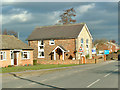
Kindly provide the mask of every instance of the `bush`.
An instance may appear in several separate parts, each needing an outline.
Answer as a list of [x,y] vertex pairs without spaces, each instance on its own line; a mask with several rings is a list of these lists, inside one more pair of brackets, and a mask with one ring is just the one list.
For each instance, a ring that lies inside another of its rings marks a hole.
[[97,58],[99,59],[103,59],[102,55],[101,57]]
[[24,65],[27,66],[27,64]]
[[88,59],[89,58],[89,54],[88,53],[85,57]]
[[12,67],[12,65],[8,65],[8,67]]
[[31,66],[31,64],[28,64],[28,66]]
[[33,60],[33,65],[37,65],[37,60]]

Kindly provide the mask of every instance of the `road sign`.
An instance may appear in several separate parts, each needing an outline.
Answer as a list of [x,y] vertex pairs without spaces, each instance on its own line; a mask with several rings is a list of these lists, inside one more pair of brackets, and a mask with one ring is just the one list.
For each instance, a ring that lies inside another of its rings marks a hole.
[[83,50],[81,46],[78,51],[79,52],[81,52],[82,54]]
[[109,54],[109,50],[104,50],[104,52],[105,56],[107,54]]
[[94,47],[92,50],[92,54],[96,54],[96,49]]

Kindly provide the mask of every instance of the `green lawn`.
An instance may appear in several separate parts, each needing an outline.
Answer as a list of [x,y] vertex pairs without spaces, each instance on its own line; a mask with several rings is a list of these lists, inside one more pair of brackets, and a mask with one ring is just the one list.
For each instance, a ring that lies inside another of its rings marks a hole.
[[72,64],[68,65],[58,64],[59,65],[51,64],[47,65],[41,64],[37,65],[31,66],[23,66],[9,67],[5,68],[0,68],[1,69],[0,72],[1,73],[2,72],[3,73],[16,72],[24,71],[29,70],[33,70],[46,69],[53,68],[64,67],[75,66],[80,64]]

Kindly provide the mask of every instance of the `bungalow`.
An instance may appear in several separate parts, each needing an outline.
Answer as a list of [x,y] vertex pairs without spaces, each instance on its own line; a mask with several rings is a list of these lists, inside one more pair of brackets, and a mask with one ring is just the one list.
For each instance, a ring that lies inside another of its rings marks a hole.
[[33,62],[33,49],[29,46],[17,38],[12,35],[0,35],[0,40],[1,42],[0,46],[1,44],[0,49],[0,67],[7,67],[8,65],[12,65],[16,66],[20,65],[31,64],[32,66]]
[[[86,24],[83,24],[79,23],[77,24],[72,24],[62,25],[44,26],[35,28],[35,29],[27,39],[28,41],[29,46],[30,46],[34,49],[33,54],[33,58],[37,60],[38,60],[38,64],[40,60],[70,60],[80,59],[81,57],[89,54],[89,58],[92,58],[92,35],[91,35],[89,30]],[[82,50],[80,50],[80,48],[81,47]],[[80,51],[81,51],[81,55],[80,52]]]

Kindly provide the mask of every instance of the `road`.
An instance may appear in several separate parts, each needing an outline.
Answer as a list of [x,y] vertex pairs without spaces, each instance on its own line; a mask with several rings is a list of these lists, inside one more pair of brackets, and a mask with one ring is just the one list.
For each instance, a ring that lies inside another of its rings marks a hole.
[[38,75],[32,75],[30,74],[26,76],[22,75],[22,76],[11,73],[13,74],[10,76],[4,76],[4,74],[3,73],[2,84],[2,88],[59,88],[57,89],[64,88],[118,88],[118,61],[114,61],[116,62],[107,62],[99,64],[92,64],[82,65],[78,66],[63,70],[59,70],[45,74],[41,75],[37,74]]

